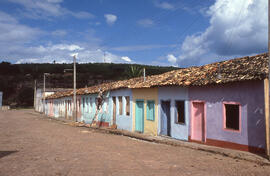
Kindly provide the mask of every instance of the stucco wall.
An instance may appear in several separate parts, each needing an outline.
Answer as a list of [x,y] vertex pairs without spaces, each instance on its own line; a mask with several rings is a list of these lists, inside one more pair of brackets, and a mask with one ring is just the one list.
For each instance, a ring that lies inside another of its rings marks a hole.
[[[110,100],[110,105],[111,119],[112,121],[113,113],[113,102],[112,97],[116,97],[116,124],[118,129],[129,130],[127,131],[132,131],[132,94],[132,90],[130,89],[119,89],[121,90],[117,90],[111,91]],[[130,98],[130,115],[126,115],[126,101],[125,96],[129,96]],[[119,113],[119,103],[118,96],[122,96],[122,108],[123,112],[121,116]]]
[[[65,112],[65,118],[68,119],[72,119],[72,112],[73,104],[72,97],[65,97],[63,98],[65,102],[64,110]],[[69,107],[68,109],[68,104],[67,101],[71,101],[70,109]],[[67,109],[65,109],[66,107]]]
[[[86,123],[92,123],[94,117],[96,113],[97,107],[96,108],[96,103],[95,101],[98,95],[96,94],[91,94],[89,95],[82,95],[81,98],[81,121],[83,121]],[[109,108],[105,107],[110,105],[107,105],[106,101],[105,101],[102,106],[102,109],[98,115],[98,121],[106,122],[110,123],[110,113],[111,113]],[[105,100],[109,98],[109,94],[108,92],[105,96]],[[85,106],[83,106],[83,97],[85,100]],[[88,106],[86,103],[86,98],[88,98]],[[91,104],[90,106],[89,99],[91,99]]]
[[[132,89],[133,100],[132,107],[133,116],[132,119],[132,131],[135,131],[135,107],[136,101],[137,99],[144,100],[144,133],[152,135],[157,135],[158,123],[158,88],[150,88],[146,89],[142,88],[144,89]],[[152,121],[146,119],[147,117],[146,112],[147,114],[147,100],[154,100],[155,102],[155,119],[156,120]]]
[[36,94],[36,101],[35,106],[36,104],[35,109],[35,110],[39,112],[43,112],[43,106],[42,93],[41,89],[37,89]]
[[[188,94],[188,90],[187,88],[175,87],[162,87],[158,88],[158,94],[159,102],[158,106],[159,114],[158,133],[159,135],[161,132],[161,101],[170,101],[171,103],[170,111],[171,121],[171,137],[178,139],[184,140],[188,140],[189,124],[189,107]],[[176,116],[177,110],[175,106],[175,101],[178,100],[184,100],[185,102],[185,124],[179,124],[175,123],[177,118]]]
[[[205,101],[206,105],[206,138],[211,139],[231,142],[255,147],[264,148],[265,146],[265,131],[264,108],[264,94],[263,81],[247,81],[243,82],[239,82],[230,84],[216,85],[200,87],[189,87],[189,96],[190,100],[198,100]],[[236,132],[227,130],[224,130],[223,113],[223,102],[236,102],[240,103],[241,107],[241,121],[240,132]]]

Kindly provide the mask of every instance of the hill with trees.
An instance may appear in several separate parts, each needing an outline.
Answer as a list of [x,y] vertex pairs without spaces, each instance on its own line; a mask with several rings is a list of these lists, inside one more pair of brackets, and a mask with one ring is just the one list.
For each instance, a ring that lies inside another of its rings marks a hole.
[[[35,83],[36,79],[36,85],[39,89],[43,87],[43,73],[50,73],[46,78],[46,88],[73,88],[73,64],[49,64],[51,63],[39,64],[34,63],[28,64],[12,64],[8,62],[2,62],[0,65],[0,89],[3,93],[3,104],[18,107],[29,107],[33,106],[33,98]],[[146,71],[146,75],[152,75],[159,74],[173,70],[179,69],[175,67],[165,67],[145,65],[131,64],[124,64],[102,63],[85,63],[83,64],[77,64],[77,87],[80,88],[100,84],[105,82],[109,82],[119,80],[127,79],[135,77],[142,76],[144,67]]]

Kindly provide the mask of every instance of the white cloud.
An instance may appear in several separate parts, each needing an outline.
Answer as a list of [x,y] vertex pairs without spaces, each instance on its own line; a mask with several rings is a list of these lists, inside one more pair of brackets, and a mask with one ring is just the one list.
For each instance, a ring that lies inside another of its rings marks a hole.
[[[0,59],[3,60],[15,63],[28,63],[32,62],[41,63],[52,63],[54,60],[58,63],[69,63],[73,61],[72,56],[71,58],[70,53],[77,52],[78,54],[78,62],[103,62],[104,52],[106,53],[106,62],[115,62],[119,63],[128,62],[132,61],[126,56],[123,57],[100,49],[96,49],[101,47],[99,47],[99,39],[95,37],[93,32],[89,31],[82,32],[92,39],[86,39],[85,43],[79,42],[65,42],[53,43],[49,41],[38,41],[44,36],[48,35],[48,33],[35,28],[30,27],[19,23],[15,18],[5,13],[0,11]],[[52,32],[53,35],[66,35],[66,31],[62,30],[57,30]],[[83,35],[82,34],[83,39],[88,38]],[[36,42],[40,43],[37,47]],[[40,44],[45,42],[48,44]]]
[[167,59],[171,64],[176,65],[177,59],[173,54],[168,54],[167,57]]
[[127,62],[131,62],[132,61],[129,57],[125,56],[121,57],[121,59]]
[[93,18],[96,17],[92,14],[88,12],[82,11],[78,12],[74,12],[68,11],[71,15],[77,18],[82,19],[86,19]]
[[61,6],[62,0],[15,0],[7,0],[10,2],[14,3],[19,4],[25,8],[24,10],[20,10],[23,15],[29,18],[37,19],[39,18],[56,17],[68,15],[70,15],[76,18],[92,18],[95,16],[94,15],[88,12],[83,11],[75,12],[67,9]]
[[142,45],[126,46],[120,46],[111,48],[111,50],[118,51],[137,51],[150,50],[154,49],[167,48],[173,48],[177,46],[175,44],[169,45],[156,45],[152,44],[154,45]]
[[42,33],[42,31],[36,28],[32,28],[25,25],[19,24],[17,20],[13,17],[5,13],[0,11],[0,45],[7,45],[17,43],[26,43],[37,36],[38,35]]
[[[16,63],[28,63],[32,62],[39,63],[51,63],[55,60],[58,63],[69,63],[73,62],[73,57],[74,53],[71,53],[70,47],[69,49],[68,47],[62,48],[58,46],[63,45],[67,45],[65,44],[56,44],[58,45],[46,46],[42,46],[26,48],[23,52],[19,53],[19,55],[24,56],[24,58],[20,57],[17,56],[18,59],[17,59]],[[98,49],[94,49],[86,48],[88,49],[77,50],[73,50],[76,52],[77,56],[77,62],[79,63],[83,63],[104,62],[104,53],[106,53],[105,58],[105,62],[110,63],[127,63],[132,62],[130,58],[126,56],[119,56],[104,50]],[[84,48],[81,46],[79,46],[79,48]]]
[[225,0],[217,0],[209,9],[206,14],[210,16],[210,25],[204,32],[192,35],[186,37],[181,47],[181,53],[178,59],[179,65],[189,65],[204,64],[208,62],[216,61],[216,57],[233,57],[237,56],[250,55],[255,53],[259,53],[267,51],[267,30],[268,32],[267,23],[267,1],[263,0]]
[[112,14],[105,14],[104,16],[106,20],[107,24],[112,25],[116,22],[117,18],[117,16]]
[[137,23],[139,25],[143,27],[152,27],[154,25],[154,21],[150,19],[140,19],[142,20],[138,20]]
[[79,53],[71,53],[70,56],[72,57],[76,57],[77,58]]
[[77,45],[73,44],[70,45],[66,44],[56,44],[58,45],[54,45],[51,47],[48,48],[53,51],[54,50],[65,50],[72,51],[81,50],[85,49]]
[[159,2],[155,1],[154,5],[159,8],[167,10],[174,10],[175,8],[173,4],[166,2]]

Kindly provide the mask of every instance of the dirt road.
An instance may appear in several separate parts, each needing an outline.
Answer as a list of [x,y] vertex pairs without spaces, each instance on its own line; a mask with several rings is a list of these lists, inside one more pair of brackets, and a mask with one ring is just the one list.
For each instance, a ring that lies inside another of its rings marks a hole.
[[77,176],[82,175],[128,175],[181,175],[204,176],[253,175],[270,175],[270,166],[261,166],[254,163],[230,158],[206,152],[185,148],[153,143],[132,139],[127,137],[101,133],[90,131],[85,128],[72,127],[63,123],[45,118],[31,110],[14,110],[10,111],[0,111],[0,176],[23,175],[31,176],[46,175],[73,175]]

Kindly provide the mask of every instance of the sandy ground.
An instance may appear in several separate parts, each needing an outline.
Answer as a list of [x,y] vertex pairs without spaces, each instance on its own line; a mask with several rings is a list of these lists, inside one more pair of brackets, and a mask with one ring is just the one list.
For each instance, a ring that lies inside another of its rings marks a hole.
[[185,148],[153,143],[137,140],[127,137],[101,133],[90,131],[85,128],[73,127],[60,122],[44,118],[31,110],[13,110],[11,111],[0,111],[0,176],[23,175],[31,176],[46,175],[105,175],[128,175],[190,175],[195,176],[199,175],[204,176],[252,175],[256,176],[261,175],[265,176],[270,175],[270,166],[261,166],[251,162],[234,159],[211,153]]

